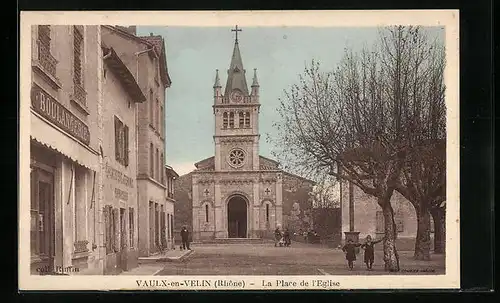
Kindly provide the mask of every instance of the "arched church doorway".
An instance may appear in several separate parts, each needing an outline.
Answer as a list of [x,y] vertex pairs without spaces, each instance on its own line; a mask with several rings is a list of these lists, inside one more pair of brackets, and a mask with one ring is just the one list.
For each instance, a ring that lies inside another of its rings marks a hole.
[[237,195],[230,198],[228,202],[227,208],[228,218],[228,238],[247,238],[247,203],[245,198],[241,196]]

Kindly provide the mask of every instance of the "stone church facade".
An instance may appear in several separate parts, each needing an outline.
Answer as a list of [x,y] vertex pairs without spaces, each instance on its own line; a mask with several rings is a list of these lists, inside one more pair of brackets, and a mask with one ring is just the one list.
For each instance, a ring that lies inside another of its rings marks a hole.
[[[215,77],[213,102],[213,113],[215,121],[214,138],[215,155],[195,163],[196,170],[179,178],[176,194],[178,204],[187,203],[191,205],[176,206],[177,232],[183,224],[191,228],[193,241],[230,238],[259,238],[268,237],[276,227],[283,225],[284,205],[284,178],[303,179],[282,171],[276,161],[259,155],[259,116],[260,106],[259,85],[255,68],[250,89],[247,84],[245,71],[240,53],[238,39],[236,38],[224,92],[220,80],[218,70]],[[311,190],[313,181],[306,180]],[[303,203],[308,203],[307,199],[303,199]],[[307,205],[301,206],[306,209]]]

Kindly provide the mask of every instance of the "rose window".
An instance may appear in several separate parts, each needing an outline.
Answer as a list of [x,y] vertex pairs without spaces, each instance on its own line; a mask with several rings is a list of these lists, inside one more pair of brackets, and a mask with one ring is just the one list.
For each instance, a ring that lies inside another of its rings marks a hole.
[[245,155],[243,150],[239,149],[235,149],[231,151],[229,155],[229,162],[232,166],[237,167],[239,167],[243,165],[245,159]]

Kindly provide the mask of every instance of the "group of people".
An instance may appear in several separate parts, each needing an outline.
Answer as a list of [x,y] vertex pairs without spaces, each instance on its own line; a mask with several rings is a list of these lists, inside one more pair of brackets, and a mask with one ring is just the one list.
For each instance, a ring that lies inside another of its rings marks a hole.
[[285,228],[283,232],[280,230],[279,225],[275,230],[275,234],[274,232],[275,238],[275,247],[287,247],[291,246],[291,242],[290,233],[288,229],[289,228]]
[[372,268],[374,261],[374,245],[385,239],[383,238],[376,241],[372,241],[370,234],[366,238],[365,243],[361,244],[360,243],[356,243],[351,239],[348,240],[348,243],[343,246],[342,251],[346,254],[346,258],[348,262],[348,266],[350,270],[353,270],[354,264],[355,259],[356,261],[356,248],[359,247],[364,250],[364,262],[368,270],[372,270]]

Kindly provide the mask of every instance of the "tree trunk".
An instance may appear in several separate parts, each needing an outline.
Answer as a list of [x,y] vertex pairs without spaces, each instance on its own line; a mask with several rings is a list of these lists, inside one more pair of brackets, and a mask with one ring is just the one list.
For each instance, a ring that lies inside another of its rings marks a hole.
[[431,210],[431,214],[433,218],[434,222],[434,254],[444,254],[446,246],[445,217],[445,208],[435,208]]
[[423,260],[427,261],[430,260],[430,248],[431,244],[430,231],[430,214],[426,208],[421,206],[416,208],[417,220],[417,234],[415,242],[415,246],[414,257],[417,260]]
[[396,247],[395,243],[396,239],[396,225],[394,219],[394,215],[392,207],[390,203],[390,199],[385,199],[379,198],[378,204],[382,207],[384,222],[385,238],[383,242],[384,257],[385,267],[385,271],[396,272],[400,270],[399,265],[399,258]]

